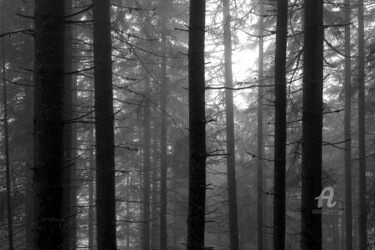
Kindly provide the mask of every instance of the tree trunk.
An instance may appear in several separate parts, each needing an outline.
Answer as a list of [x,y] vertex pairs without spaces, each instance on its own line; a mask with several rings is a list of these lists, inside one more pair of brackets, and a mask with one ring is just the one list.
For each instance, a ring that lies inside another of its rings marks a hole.
[[[73,234],[75,229],[72,224],[74,215],[73,213],[72,188],[73,188],[72,181],[72,170],[74,163],[73,154],[73,123],[67,122],[64,127],[64,137],[65,157],[64,180],[64,216],[65,220],[64,229],[64,250],[70,250],[75,247],[73,244]],[[69,73],[73,71],[73,52],[72,48],[73,44],[73,31],[71,25],[66,25],[65,36],[65,85],[65,89],[64,112],[65,120],[69,121],[73,119],[73,75]],[[73,0],[65,0],[65,11],[67,15],[72,14]]]
[[322,140],[323,82],[323,40],[324,36],[323,19],[323,0],[305,0],[304,27],[304,54],[303,77],[303,105],[302,128],[302,190],[301,213],[301,249],[304,250],[312,249],[317,250],[322,249],[322,224],[320,211],[321,211],[315,198],[319,196],[322,190]]
[[150,78],[145,71],[145,99],[144,106],[145,104],[144,110],[143,131],[144,135],[143,150],[143,196],[142,201],[143,205],[142,238],[142,250],[150,250],[150,187],[151,187],[150,183],[151,175],[150,170],[151,172],[150,165],[150,155],[151,139],[150,106],[149,108],[150,103],[148,100],[150,92]]
[[110,14],[110,0],[93,0],[94,40],[94,65],[95,87],[95,115],[96,137],[96,194],[97,216],[97,250],[116,250],[116,211],[115,188],[115,173],[114,150],[114,118],[113,107],[112,74],[111,45]]
[[258,92],[258,106],[257,115],[258,119],[257,132],[257,180],[257,221],[258,229],[257,233],[258,239],[258,250],[264,250],[264,237],[263,233],[264,215],[263,210],[264,212],[263,187],[263,168],[264,164],[263,159],[264,146],[263,131],[263,87],[262,87],[264,79],[263,64],[264,62],[263,57],[264,43],[263,38],[264,34],[263,29],[264,29],[263,25],[264,5],[261,1],[259,7],[260,5],[259,29],[259,47],[258,70],[258,79],[259,83]]
[[237,211],[237,201],[236,182],[235,159],[234,129],[233,100],[233,87],[232,64],[232,51],[231,30],[230,26],[231,22],[229,0],[223,0],[223,25],[224,33],[225,67],[225,84],[226,88],[225,92],[226,126],[227,167],[227,176],[229,219],[230,250],[239,250],[238,224]]
[[[11,174],[9,154],[9,145],[8,122],[8,111],[7,94],[6,71],[5,36],[2,36],[2,68],[3,90],[3,96],[4,118],[3,116],[4,123],[3,125],[4,129],[3,134],[4,132],[4,154],[5,158],[6,178],[6,185],[7,207],[7,211],[8,233],[8,244],[9,250],[13,250],[13,220],[11,200]],[[2,22],[2,30],[5,34],[5,1],[3,1]]]
[[34,101],[34,174],[33,178],[34,200],[34,250],[45,250],[54,249],[58,250],[63,248],[63,226],[64,222],[63,205],[63,185],[64,163],[64,117],[63,113],[64,107],[64,14],[64,1],[36,0],[34,17],[35,27],[34,35],[35,43]]
[[166,34],[167,10],[170,8],[173,1],[166,0],[162,2],[164,3],[163,10],[164,10],[161,17],[162,40],[161,49],[162,56],[161,69],[160,104],[161,102],[161,130],[160,153],[161,151],[160,166],[161,171],[160,174],[160,250],[167,250],[168,245],[167,224],[167,195],[168,191],[167,186],[167,116],[166,112],[167,106],[167,85],[168,81],[167,74],[167,39]]
[[285,217],[286,207],[285,202],[286,189],[285,184],[286,172],[286,140],[287,136],[286,129],[286,108],[287,104],[286,93],[286,61],[287,39],[288,2],[288,0],[279,0],[277,3],[277,16],[276,39],[275,62],[275,143],[274,154],[275,159],[274,164],[274,195],[273,218],[273,240],[274,238],[273,245],[274,250],[285,250]]
[[345,148],[344,155],[345,177],[345,210],[346,232],[346,250],[352,250],[352,192],[351,159],[351,93],[351,68],[350,29],[350,0],[345,0],[344,4],[345,26],[345,76],[344,81],[345,103],[344,128]]
[[[89,189],[88,193],[89,197],[88,221],[88,249],[94,249],[95,244],[94,243],[94,187],[95,179],[94,172],[95,168],[94,155],[94,150],[96,150],[92,147],[89,152],[90,152],[89,159],[89,172],[88,176],[89,182]],[[93,140],[94,142],[94,128],[90,128],[90,135],[89,139],[90,145],[94,145]]]
[[33,107],[33,95],[31,87],[25,87],[25,101],[23,114],[25,127],[25,145],[24,143],[25,151],[25,194],[24,192],[25,198],[25,249],[33,249],[33,233],[32,229],[33,219],[33,208],[32,185],[32,180],[33,152]]
[[187,231],[187,250],[204,250],[205,217],[206,180],[206,133],[205,128],[206,124],[205,111],[205,66],[204,62],[205,34],[205,20],[206,0],[190,0],[189,40],[189,50],[188,54],[189,68],[189,160],[189,189],[188,208]]
[[365,122],[365,69],[364,65],[365,61],[364,44],[364,5],[363,0],[358,0],[358,116],[359,146],[359,212],[359,216],[358,220],[359,224],[359,246],[360,250],[364,250],[367,249],[367,221],[366,182],[366,155]]

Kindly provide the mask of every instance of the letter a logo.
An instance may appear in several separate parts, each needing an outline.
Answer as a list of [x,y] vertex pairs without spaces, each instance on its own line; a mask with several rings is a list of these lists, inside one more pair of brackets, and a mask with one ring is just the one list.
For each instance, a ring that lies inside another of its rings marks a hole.
[[[330,208],[334,207],[336,205],[336,201],[332,203],[333,198],[334,194],[334,190],[333,187],[327,187],[323,189],[320,195],[321,196],[316,197],[315,200],[318,200],[318,206],[320,209],[323,205],[323,199],[326,199],[327,201],[327,207]],[[329,193],[326,195],[327,191]]]

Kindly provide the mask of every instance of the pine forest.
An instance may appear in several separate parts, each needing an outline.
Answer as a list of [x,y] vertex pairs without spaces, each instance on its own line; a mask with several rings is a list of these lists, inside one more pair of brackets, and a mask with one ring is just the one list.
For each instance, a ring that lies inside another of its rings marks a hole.
[[375,248],[375,1],[369,0],[0,0],[0,250],[9,250],[353,250],[370,250]]

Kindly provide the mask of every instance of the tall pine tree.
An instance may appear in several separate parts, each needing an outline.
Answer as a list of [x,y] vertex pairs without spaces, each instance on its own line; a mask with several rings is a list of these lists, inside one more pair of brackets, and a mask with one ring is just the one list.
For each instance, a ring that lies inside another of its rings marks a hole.
[[63,224],[64,220],[63,207],[63,184],[64,162],[64,62],[64,1],[36,0],[34,17],[35,27],[34,35],[35,45],[34,100],[34,167],[33,178],[34,200],[34,250],[62,249],[63,245]]

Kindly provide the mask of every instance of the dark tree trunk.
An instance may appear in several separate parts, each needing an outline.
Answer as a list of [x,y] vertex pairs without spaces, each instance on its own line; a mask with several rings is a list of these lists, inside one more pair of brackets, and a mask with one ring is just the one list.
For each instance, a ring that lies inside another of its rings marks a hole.
[[25,104],[23,113],[25,128],[25,145],[24,143],[25,151],[25,198],[25,249],[33,249],[33,233],[32,229],[33,219],[33,208],[32,185],[32,177],[33,147],[33,95],[31,87],[25,87]]
[[302,190],[301,213],[301,250],[317,250],[322,249],[322,224],[320,210],[316,199],[314,198],[319,196],[322,190],[322,136],[323,88],[323,40],[324,36],[323,17],[323,0],[305,0],[304,13],[304,55],[303,78],[303,105],[302,128]]
[[231,22],[229,0],[223,0],[223,19],[224,39],[225,61],[225,84],[226,88],[225,92],[226,126],[226,135],[227,159],[227,176],[229,219],[229,225],[230,247],[231,250],[239,250],[238,222],[237,213],[237,199],[236,182],[235,159],[234,127],[233,102],[233,87],[232,64],[232,51],[231,30],[230,26]]
[[359,146],[359,214],[358,223],[359,221],[359,246],[360,250],[364,250],[367,249],[367,221],[366,182],[366,150],[365,127],[365,67],[364,36],[364,5],[363,0],[358,0],[358,116]]
[[149,105],[150,105],[149,99],[150,89],[150,80],[149,75],[145,71],[145,95],[144,110],[143,131],[144,135],[143,150],[143,196],[142,200],[143,206],[142,239],[142,250],[150,250],[150,199],[151,175],[150,171],[151,171],[150,165],[151,165],[150,159],[151,137],[151,125],[150,118],[151,114]]
[[263,178],[263,169],[264,165],[263,158],[264,147],[263,130],[263,88],[264,74],[263,69],[264,57],[263,53],[264,47],[264,41],[263,37],[264,33],[263,21],[264,9],[264,5],[261,1],[259,6],[260,10],[260,14],[258,27],[259,31],[259,47],[258,70],[258,78],[259,82],[258,93],[258,104],[257,117],[258,121],[257,128],[257,157],[258,155],[257,162],[257,223],[258,229],[257,234],[258,238],[258,250],[264,250],[264,237],[263,233],[264,215],[264,200],[263,193],[264,189]]
[[[75,228],[73,226],[73,220],[75,216],[73,213],[72,184],[72,176],[74,163],[73,136],[73,123],[67,122],[64,127],[64,137],[65,157],[64,180],[64,216],[65,220],[64,229],[64,249],[67,250],[75,249],[75,245],[73,244],[73,240],[75,232]],[[73,52],[72,48],[73,44],[73,29],[71,25],[66,25],[65,36],[65,86],[65,91],[64,110],[65,120],[69,121],[73,119],[73,75],[69,73],[73,71]],[[68,15],[73,13],[73,0],[65,0],[65,13]]]
[[286,140],[287,136],[286,129],[286,109],[287,104],[286,93],[286,61],[287,39],[288,2],[288,0],[279,0],[277,3],[277,16],[276,39],[275,64],[275,144],[274,153],[275,157],[274,166],[274,195],[273,218],[273,250],[285,250],[285,214],[286,210],[285,206],[286,190],[285,186],[286,170]]
[[[94,173],[95,169],[94,154],[94,146],[90,147],[89,164],[89,171],[88,175],[89,183],[89,189],[88,193],[89,197],[88,220],[88,249],[94,249],[95,246],[94,241],[94,188],[95,178]],[[89,139],[90,145],[94,145],[94,129],[90,127],[90,135]]]
[[189,189],[188,208],[187,231],[187,250],[204,250],[205,215],[206,181],[206,133],[205,128],[206,124],[205,111],[205,66],[204,62],[205,28],[205,20],[206,0],[190,0],[189,40],[189,50],[188,54],[189,68],[189,155]]
[[34,200],[34,249],[38,250],[63,249],[63,226],[64,222],[63,205],[63,185],[64,163],[64,114],[63,116],[64,107],[64,1],[36,0],[34,17],[35,25],[35,30],[34,34],[35,42],[35,65],[34,88],[34,174],[33,178]]
[[[4,120],[3,128],[4,126],[4,154],[5,158],[6,178],[6,185],[7,207],[7,211],[8,233],[8,244],[9,250],[13,250],[13,244],[14,246],[13,237],[13,220],[11,200],[11,174],[9,148],[9,144],[8,121],[8,112],[7,93],[6,72],[6,68],[5,39],[5,35],[2,38],[2,71],[3,93]],[[5,1],[3,1],[2,22],[2,30],[5,34],[5,6],[4,8]]]
[[345,24],[345,76],[344,81],[345,103],[344,127],[345,147],[344,155],[345,175],[345,205],[346,237],[346,250],[352,250],[352,190],[351,155],[352,152],[351,147],[351,68],[350,29],[350,0],[345,0],[344,6]]
[[94,65],[95,87],[95,115],[96,137],[96,185],[97,231],[97,250],[116,250],[116,211],[115,188],[115,173],[114,150],[114,123],[113,102],[112,79],[111,42],[110,17],[110,0],[93,0],[93,4],[94,34],[93,38],[94,46]]

